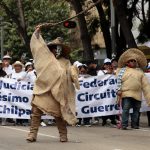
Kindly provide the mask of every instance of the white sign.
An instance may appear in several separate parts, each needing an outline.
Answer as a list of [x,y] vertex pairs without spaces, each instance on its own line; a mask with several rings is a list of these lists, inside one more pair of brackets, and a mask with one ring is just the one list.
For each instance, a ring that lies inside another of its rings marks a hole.
[[[80,83],[80,89],[76,94],[76,107],[77,117],[79,118],[86,117],[90,117],[103,116],[117,114],[119,113],[119,108],[117,103],[116,105],[116,85],[117,81],[115,76],[113,75],[105,75],[103,76],[94,76],[86,78],[82,77],[79,79]],[[33,89],[33,84],[29,82],[25,82],[23,81],[19,82],[13,79],[4,78],[0,78],[0,117],[9,118],[17,118],[28,119],[30,118],[31,110],[31,104]],[[148,107],[146,101],[144,100],[143,99],[142,104],[141,111],[150,111],[150,107]],[[146,73],[146,75],[149,79],[150,82],[150,75]]]
[[80,81],[80,90],[76,92],[78,93],[76,95],[77,117],[88,117],[103,116],[107,115],[118,114],[118,110],[119,110],[118,106],[116,103],[116,86],[117,80],[115,76],[113,75],[105,75],[103,76],[99,76],[89,77],[87,78],[81,77],[79,81]]
[[19,82],[13,79],[4,78],[0,78],[0,117],[9,118],[23,118],[28,119],[30,118],[31,110],[31,102],[33,90],[33,84],[29,82],[22,82],[24,81]]

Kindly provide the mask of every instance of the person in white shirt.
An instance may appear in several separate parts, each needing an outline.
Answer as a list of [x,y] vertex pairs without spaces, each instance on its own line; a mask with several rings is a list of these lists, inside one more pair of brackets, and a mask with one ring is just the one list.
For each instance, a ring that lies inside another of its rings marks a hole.
[[24,71],[23,70],[24,66],[20,61],[16,61],[13,65],[14,67],[14,71],[9,77],[13,79],[16,79],[18,81],[24,80],[26,76],[26,72]]
[[2,60],[3,64],[3,69],[6,73],[8,76],[13,73],[13,68],[11,64],[10,65],[11,57],[9,55],[5,55]]
[[26,77],[26,81],[33,83],[35,82],[36,78],[36,72],[34,68],[32,63],[31,62],[27,62],[25,65],[25,70],[27,74]]
[[108,58],[107,58],[104,60],[103,69],[98,71],[97,75],[100,76],[107,74],[113,74],[113,69],[111,64],[111,60]]
[[[25,80],[26,74],[27,74],[24,70],[24,66],[20,61],[16,61],[13,65],[14,69],[14,71],[10,76],[9,74],[9,78],[14,79],[18,81]],[[23,125],[23,123],[24,119],[16,119],[16,125]]]
[[[111,63],[112,63],[110,59],[108,58],[107,57],[104,61],[104,62],[103,66],[104,70],[99,70],[98,75],[99,76],[110,74],[114,74],[114,70]],[[111,123],[115,128],[116,124],[116,116],[114,115],[111,115],[107,116],[102,116],[102,122],[103,120],[102,125],[103,126],[107,125],[107,119],[110,119],[111,121]]]
[[[13,70],[9,69],[11,70],[8,69],[9,68],[13,67],[10,65],[8,65],[10,62],[10,60],[7,61],[7,59],[11,59],[5,56],[3,60],[6,65],[7,63],[7,68],[8,66],[7,70],[8,72],[9,70],[9,74],[7,74],[8,78],[10,78],[14,79],[18,81],[23,80],[26,74],[23,70],[22,72],[23,68],[23,64],[19,61],[17,61],[12,65],[14,66],[14,70],[12,69]],[[7,120],[5,118],[3,121],[3,125],[5,125],[7,121],[14,124],[15,124],[14,120],[7,118]],[[16,118],[16,124],[17,122],[18,118],[17,120]]]
[[118,60],[115,58],[114,57],[111,61],[111,64],[114,72],[115,74],[118,67]]
[[[88,74],[87,75],[88,69],[88,68],[86,64],[78,63],[77,66],[79,70],[79,78],[86,78],[91,76]],[[92,118],[91,117],[87,117],[87,118],[78,118],[79,121],[78,122],[76,125],[78,127],[82,126],[81,125],[82,119],[83,119],[83,125],[87,127],[90,127],[91,125],[91,120]]]

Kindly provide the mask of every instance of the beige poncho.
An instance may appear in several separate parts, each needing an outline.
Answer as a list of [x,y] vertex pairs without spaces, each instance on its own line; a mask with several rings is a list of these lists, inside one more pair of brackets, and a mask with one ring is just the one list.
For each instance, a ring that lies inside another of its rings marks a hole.
[[35,31],[32,36],[30,46],[31,46],[31,50],[35,63],[35,68],[37,72],[37,79],[35,82],[33,93],[34,94],[33,98],[32,103],[33,104],[43,111],[44,113],[52,115],[56,117],[61,117],[65,120],[70,124],[74,124],[76,123],[75,110],[75,91],[74,84],[78,90],[79,89],[78,76],[78,71],[76,67],[72,66],[71,65],[69,60],[64,58],[56,59],[54,55],[50,51],[47,46],[40,34],[38,38],[36,35],[37,35],[36,31]]
[[[122,88],[121,86],[122,96],[121,96],[122,98],[127,97],[131,97],[135,99],[136,100],[141,101],[142,99],[142,91],[144,95],[144,96],[147,101],[147,103],[150,107],[150,84],[148,80],[143,71],[135,68],[132,68],[126,67],[126,69],[122,77]],[[117,77],[118,76],[120,69],[119,67],[116,72]]]

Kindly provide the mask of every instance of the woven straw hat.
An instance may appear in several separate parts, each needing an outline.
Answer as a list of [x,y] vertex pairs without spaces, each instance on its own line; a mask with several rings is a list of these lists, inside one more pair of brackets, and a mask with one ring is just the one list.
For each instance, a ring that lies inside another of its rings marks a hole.
[[16,61],[13,65],[14,67],[18,65],[22,67],[24,67],[24,66],[20,61]]
[[118,67],[120,68],[125,67],[127,62],[130,60],[135,59],[137,62],[139,67],[141,68],[145,68],[147,65],[147,61],[145,56],[143,52],[138,49],[134,48],[131,48],[127,50],[120,56],[118,63]]
[[70,51],[71,53],[71,48],[65,44],[63,44],[63,39],[61,37],[57,37],[56,39],[48,43],[47,46],[59,45],[62,46],[62,55],[64,56],[69,55]]

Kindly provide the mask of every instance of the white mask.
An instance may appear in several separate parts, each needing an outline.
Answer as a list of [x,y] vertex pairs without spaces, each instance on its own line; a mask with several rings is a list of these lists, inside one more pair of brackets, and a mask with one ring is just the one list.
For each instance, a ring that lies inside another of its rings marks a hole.
[[58,45],[57,46],[56,53],[56,57],[59,57],[61,54],[62,50],[62,46]]

